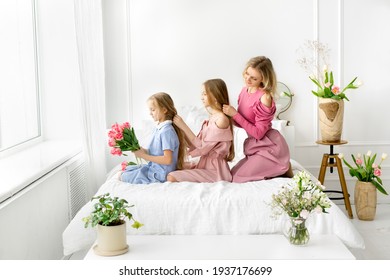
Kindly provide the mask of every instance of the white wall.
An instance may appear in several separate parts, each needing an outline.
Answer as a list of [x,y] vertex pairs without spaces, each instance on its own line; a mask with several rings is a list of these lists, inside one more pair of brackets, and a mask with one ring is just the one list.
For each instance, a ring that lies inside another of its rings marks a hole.
[[[380,154],[384,152],[390,154],[390,130],[386,128],[385,122],[390,116],[386,99],[390,91],[390,84],[385,81],[390,75],[390,37],[385,36],[390,26],[390,2],[385,0],[366,1],[362,0],[278,0],[274,1],[258,0],[197,0],[149,0],[115,1],[115,6],[104,0],[105,32],[110,32],[109,39],[106,43],[106,62],[110,69],[110,75],[117,83],[109,83],[112,78],[107,77],[107,97],[122,100],[121,104],[114,100],[107,108],[110,121],[127,118],[136,126],[141,125],[141,120],[149,118],[145,103],[148,96],[158,91],[167,91],[174,99],[177,106],[196,104],[200,105],[200,86],[206,79],[220,77],[227,83],[233,104],[243,84],[241,74],[245,63],[252,56],[265,55],[271,58],[279,79],[287,84],[295,94],[293,105],[283,116],[295,126],[295,158],[314,174],[318,174],[322,154],[329,151],[328,147],[314,144],[319,137],[317,121],[317,100],[310,92],[313,85],[296,61],[298,57],[297,50],[307,40],[319,40],[329,45],[332,66],[337,81],[343,84],[357,76],[364,81],[364,86],[348,94],[350,101],[345,106],[343,138],[349,141],[348,145],[336,147],[335,151],[348,155],[356,152],[364,153],[369,149]],[[390,170],[388,160],[383,166],[383,178],[388,191],[390,191]],[[345,170],[348,187],[353,199],[354,180]],[[326,183],[330,185],[339,181],[336,173],[326,175]],[[389,197],[378,194],[379,201],[390,201]],[[122,24],[128,23],[127,30],[118,27],[118,22]],[[123,77],[123,69],[129,69],[129,77]],[[128,87],[117,86],[128,82]],[[111,168],[114,160],[108,164]],[[112,57],[115,50],[115,61]]]

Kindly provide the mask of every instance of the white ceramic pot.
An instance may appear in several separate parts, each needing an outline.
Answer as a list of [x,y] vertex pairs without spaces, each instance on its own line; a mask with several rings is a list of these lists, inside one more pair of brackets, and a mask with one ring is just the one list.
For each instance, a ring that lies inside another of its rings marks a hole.
[[97,245],[95,245],[94,250],[96,254],[104,256],[113,256],[123,254],[128,251],[127,239],[126,234],[126,223],[124,222],[123,224],[114,226],[107,226],[97,225]]

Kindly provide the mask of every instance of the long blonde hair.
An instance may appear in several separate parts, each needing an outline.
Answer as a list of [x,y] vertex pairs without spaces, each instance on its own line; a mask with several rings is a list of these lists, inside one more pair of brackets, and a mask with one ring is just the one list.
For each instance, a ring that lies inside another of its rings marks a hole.
[[272,63],[270,59],[264,56],[258,56],[251,58],[247,63],[243,74],[244,76],[246,72],[249,67],[256,69],[262,76],[262,82],[260,83],[260,87],[274,98],[275,96],[276,89],[277,83],[277,78]]
[[[153,100],[160,109],[163,108],[167,109],[165,116],[166,120],[173,120],[174,115],[177,115],[177,111],[174,105],[174,103],[170,95],[164,92],[154,93],[148,100]],[[172,124],[178,136],[179,142],[179,147],[177,163],[177,169],[183,169],[184,164],[186,156],[186,144],[183,132],[173,123]]]
[[[204,86],[206,93],[209,98],[209,100],[213,100],[214,97],[215,102],[210,102],[210,107],[219,111],[222,111],[222,108],[223,104],[230,105],[229,97],[227,87],[225,83],[222,79],[211,79],[204,82]],[[230,148],[229,153],[226,159],[227,161],[231,161],[235,158],[234,143],[232,139],[232,143]],[[233,125],[232,118],[228,116],[227,116],[229,118],[230,128],[233,136]]]

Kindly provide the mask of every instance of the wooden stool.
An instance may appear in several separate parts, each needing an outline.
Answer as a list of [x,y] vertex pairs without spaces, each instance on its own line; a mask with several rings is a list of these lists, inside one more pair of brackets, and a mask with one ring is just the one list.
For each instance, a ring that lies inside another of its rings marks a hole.
[[352,210],[349,198],[349,195],[345,179],[341,160],[338,156],[338,154],[333,152],[333,145],[341,145],[349,143],[343,139],[339,142],[326,142],[319,140],[315,143],[323,145],[330,145],[330,154],[325,153],[323,156],[320,170],[318,179],[324,186],[325,175],[327,167],[330,167],[330,173],[333,173],[333,167],[337,167],[338,173],[342,191],[335,191],[329,190],[324,192],[334,193],[338,193],[342,194],[342,197],[332,198],[330,199],[335,200],[344,199],[345,206],[349,216],[349,218],[353,218]]

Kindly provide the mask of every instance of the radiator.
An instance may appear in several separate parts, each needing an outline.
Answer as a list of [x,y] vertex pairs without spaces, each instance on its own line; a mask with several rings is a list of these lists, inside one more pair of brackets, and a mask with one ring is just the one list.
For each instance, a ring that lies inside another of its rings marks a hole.
[[14,260],[18,259],[27,260],[32,259],[36,260],[41,259],[60,259],[63,257],[62,234],[71,219],[86,202],[86,165],[84,162],[84,158],[81,153],[73,156],[4,202],[0,204],[0,259],[7,259]]
[[68,195],[68,201],[69,209],[68,213],[69,221],[71,221],[80,209],[84,206],[87,201],[87,189],[86,172],[86,168],[84,160],[80,159],[67,166],[67,173]]

